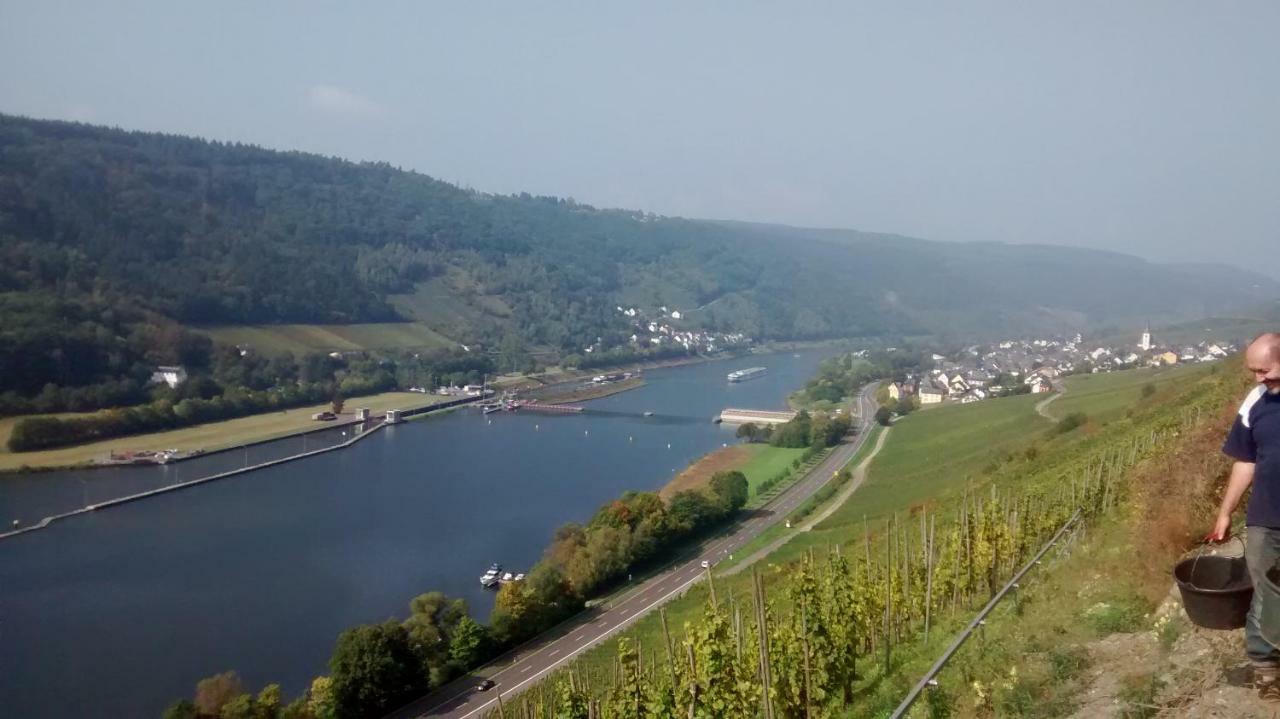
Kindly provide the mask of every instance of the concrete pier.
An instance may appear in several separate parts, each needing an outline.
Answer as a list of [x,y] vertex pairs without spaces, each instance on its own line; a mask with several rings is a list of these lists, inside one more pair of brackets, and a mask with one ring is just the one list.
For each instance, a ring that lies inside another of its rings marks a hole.
[[744,424],[748,423],[759,424],[784,424],[793,419],[797,413],[793,411],[774,411],[727,408],[716,418],[717,422],[736,424]]

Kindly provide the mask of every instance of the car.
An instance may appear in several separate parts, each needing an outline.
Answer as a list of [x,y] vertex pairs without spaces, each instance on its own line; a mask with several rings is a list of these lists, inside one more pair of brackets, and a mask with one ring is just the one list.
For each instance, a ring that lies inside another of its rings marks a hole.
[[709,568],[710,564],[708,560],[702,560],[700,564],[701,568]]
[[485,692],[493,688],[497,684],[491,679],[486,678],[481,681],[476,687],[477,691]]

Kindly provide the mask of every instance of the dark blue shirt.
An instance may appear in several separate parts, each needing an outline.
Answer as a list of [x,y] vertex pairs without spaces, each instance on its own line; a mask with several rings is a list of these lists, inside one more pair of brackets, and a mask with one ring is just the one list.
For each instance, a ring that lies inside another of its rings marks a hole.
[[1249,393],[1242,404],[1223,447],[1223,452],[1237,461],[1255,463],[1255,469],[1251,494],[1246,515],[1246,525],[1280,529],[1280,394],[1270,394],[1262,384]]

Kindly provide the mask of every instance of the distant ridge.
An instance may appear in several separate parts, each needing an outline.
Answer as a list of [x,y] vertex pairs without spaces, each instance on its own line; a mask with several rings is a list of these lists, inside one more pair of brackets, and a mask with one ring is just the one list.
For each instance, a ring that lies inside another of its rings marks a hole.
[[505,338],[567,354],[594,343],[625,344],[631,331],[616,307],[680,308],[684,327],[741,332],[756,338],[812,338],[939,333],[958,336],[1064,331],[1145,321],[1176,322],[1257,306],[1280,297],[1280,285],[1268,277],[1218,265],[1164,265],[1113,252],[1049,246],[938,242],[880,233],[661,217],[624,210],[604,210],[553,197],[491,195],[464,189],[383,163],[364,163],[182,137],[0,115],[0,295],[11,318],[20,316],[23,297],[107,298],[190,324],[348,323],[416,320],[450,341],[496,346]]

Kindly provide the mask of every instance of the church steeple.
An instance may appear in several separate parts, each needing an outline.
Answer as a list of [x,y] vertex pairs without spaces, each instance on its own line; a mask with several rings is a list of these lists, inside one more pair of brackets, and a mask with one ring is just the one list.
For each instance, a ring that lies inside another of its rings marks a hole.
[[1145,351],[1149,351],[1152,347],[1150,326],[1148,321],[1143,331],[1139,345],[1140,348]]

